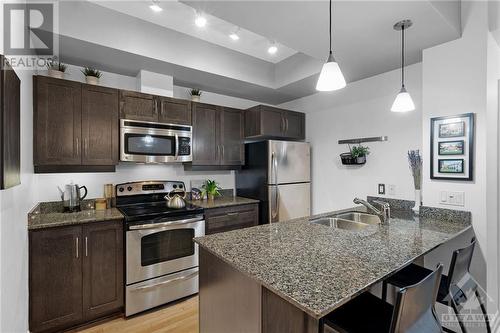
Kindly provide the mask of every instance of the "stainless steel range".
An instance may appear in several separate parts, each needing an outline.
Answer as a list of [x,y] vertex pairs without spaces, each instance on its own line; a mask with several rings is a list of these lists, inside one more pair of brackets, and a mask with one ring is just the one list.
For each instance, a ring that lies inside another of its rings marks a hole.
[[126,229],[125,239],[126,249],[126,272],[125,315],[129,316],[137,313],[198,292],[198,246],[191,239],[205,235],[205,224],[203,216],[203,209],[189,204],[180,209],[168,208],[164,196],[172,191],[186,190],[183,182],[171,181],[146,181],[120,184],[116,186],[117,200],[117,207],[125,215]]

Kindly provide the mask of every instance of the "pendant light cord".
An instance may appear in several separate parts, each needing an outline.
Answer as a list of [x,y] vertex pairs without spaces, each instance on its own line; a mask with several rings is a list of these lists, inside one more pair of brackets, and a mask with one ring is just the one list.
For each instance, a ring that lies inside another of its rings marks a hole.
[[330,0],[329,3],[329,51],[331,55],[332,53],[332,0]]
[[403,23],[402,30],[401,29],[402,33],[402,62],[401,60],[402,66],[402,76],[401,74],[402,85],[403,89],[405,87],[404,82],[404,76],[405,58],[405,35],[404,30],[405,32],[405,27]]

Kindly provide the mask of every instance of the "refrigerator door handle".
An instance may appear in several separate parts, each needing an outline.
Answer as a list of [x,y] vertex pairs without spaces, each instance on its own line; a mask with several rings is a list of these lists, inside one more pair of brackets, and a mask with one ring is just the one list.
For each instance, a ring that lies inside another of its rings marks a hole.
[[271,160],[272,166],[272,170],[274,178],[274,184],[277,185],[278,183],[278,163],[277,159],[276,154],[275,152],[272,152],[272,162]]

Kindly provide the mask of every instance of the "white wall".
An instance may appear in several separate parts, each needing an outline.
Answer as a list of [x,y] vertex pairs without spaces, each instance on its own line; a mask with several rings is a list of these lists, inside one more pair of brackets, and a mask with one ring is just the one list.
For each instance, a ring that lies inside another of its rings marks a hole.
[[[209,178],[214,179],[220,183],[223,188],[233,189],[235,185],[234,171],[218,171],[204,172],[184,171],[182,164],[156,165],[144,165],[121,163],[117,166],[115,173],[84,173],[36,174],[34,178],[35,183],[33,189],[38,201],[55,201],[60,199],[57,187],[73,181],[78,184],[87,186],[89,193],[88,198],[103,197],[103,184],[111,183],[115,184],[125,182],[141,180],[175,180],[184,181],[189,188],[190,180],[203,180]],[[201,98],[202,102],[244,109],[260,103],[257,102],[203,91]],[[126,76],[104,71],[100,83],[105,86],[131,90],[136,90],[137,81],[135,77]],[[81,67],[69,65],[66,78],[72,80],[83,82],[84,78],[80,71]],[[188,93],[189,88],[174,86],[174,98],[189,98]],[[45,70],[39,74],[45,75]]]
[[[377,186],[380,183],[396,185],[395,195],[385,197],[391,197],[414,200],[413,180],[407,163],[407,151],[411,149],[421,149],[422,134],[421,111],[421,63],[407,67],[407,81],[406,85],[416,104],[416,111],[408,113],[391,113],[390,108],[400,87],[400,71],[396,70],[355,82],[351,83],[343,90],[330,93],[318,93],[280,106],[306,112],[307,139],[312,145],[312,195],[313,213],[319,213],[352,206],[353,197],[364,198],[368,195],[378,195]],[[371,152],[364,166],[343,166],[340,161],[339,154],[348,150],[347,145],[338,145],[338,140],[362,137],[381,136],[389,136],[388,142],[366,143]]]

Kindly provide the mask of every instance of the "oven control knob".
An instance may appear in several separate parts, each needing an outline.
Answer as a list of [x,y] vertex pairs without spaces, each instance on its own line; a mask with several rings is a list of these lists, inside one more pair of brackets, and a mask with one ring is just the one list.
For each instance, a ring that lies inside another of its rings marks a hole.
[[121,186],[119,189],[119,192],[123,192],[124,190],[123,186],[122,188]]
[[177,187],[176,183],[175,185],[174,183],[173,188],[176,189]]
[[132,191],[132,187],[130,186],[128,186],[127,189],[128,191]]
[[179,184],[179,188],[182,189],[183,187],[183,185],[181,184]]

